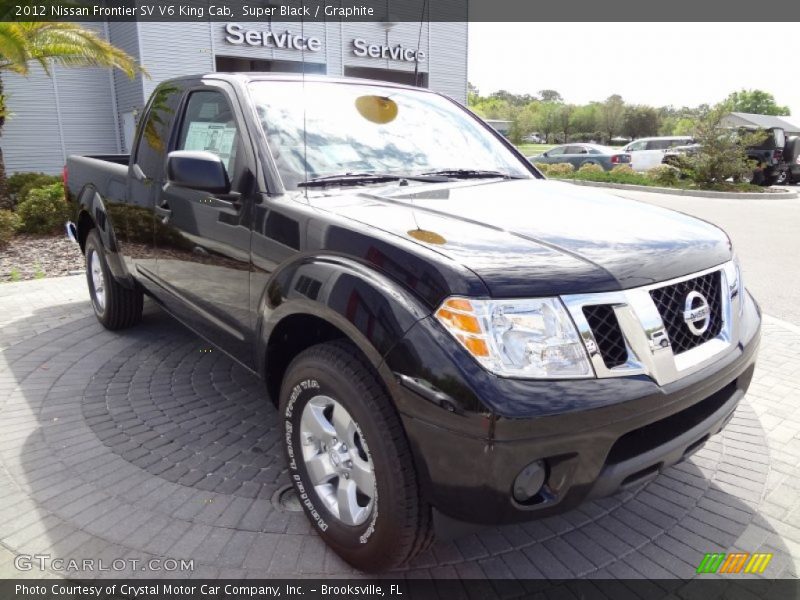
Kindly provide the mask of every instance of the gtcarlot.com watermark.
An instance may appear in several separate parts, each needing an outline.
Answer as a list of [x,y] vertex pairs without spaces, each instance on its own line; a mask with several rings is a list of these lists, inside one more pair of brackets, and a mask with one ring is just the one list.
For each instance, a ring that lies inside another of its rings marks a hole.
[[121,558],[109,560],[86,558],[68,558],[54,557],[48,554],[20,554],[15,557],[14,564],[18,571],[30,571],[34,570],[64,572],[108,572],[141,571],[169,572],[194,570],[194,559],[153,558],[145,560],[133,558]]

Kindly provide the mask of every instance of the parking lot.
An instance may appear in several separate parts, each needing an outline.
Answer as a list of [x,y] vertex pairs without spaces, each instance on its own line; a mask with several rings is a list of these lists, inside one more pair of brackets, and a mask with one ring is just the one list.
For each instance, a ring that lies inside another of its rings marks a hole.
[[[288,483],[278,442],[276,414],[259,381],[148,302],[142,326],[122,333],[107,332],[94,320],[82,276],[3,284],[0,293],[0,577],[43,576],[39,570],[20,571],[14,556],[40,554],[66,559],[137,559],[120,571],[80,570],[83,577],[125,576],[238,577],[359,576],[318,539],[303,515],[278,501]],[[800,559],[800,313],[795,305],[799,266],[793,252],[800,201],[726,201],[625,192],[629,196],[696,214],[728,228],[744,262],[746,281],[768,315],[753,387],[727,428],[690,459],[641,488],[587,504],[567,514],[519,525],[485,529],[453,540],[440,541],[398,576],[428,578],[692,578],[705,552],[769,552],[775,554],[763,577],[796,577]],[[193,559],[192,568],[169,571],[140,568],[152,559]],[[50,568],[46,575],[77,575]]]

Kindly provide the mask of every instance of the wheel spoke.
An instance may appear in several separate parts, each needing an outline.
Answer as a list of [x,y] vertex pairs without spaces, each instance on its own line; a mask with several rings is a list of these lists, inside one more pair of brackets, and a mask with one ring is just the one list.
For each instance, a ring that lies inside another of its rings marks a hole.
[[368,463],[364,462],[360,458],[352,459],[353,466],[350,471],[351,478],[361,493],[370,498],[374,498],[374,493],[375,479],[374,474]]
[[336,436],[336,432],[333,426],[324,415],[324,407],[320,406],[313,406],[309,405],[303,413],[301,420],[301,431],[310,433],[316,440],[329,443],[332,438]]
[[325,483],[332,479],[336,474],[331,464],[327,454],[319,454],[306,460],[305,463],[310,479],[315,486]]
[[331,421],[339,440],[346,442],[350,446],[354,444],[355,423],[349,413],[339,404],[335,404]]
[[345,524],[350,525],[356,524],[361,512],[363,509],[358,506],[356,496],[356,485],[354,481],[345,479],[340,476],[338,485],[337,494],[339,517]]

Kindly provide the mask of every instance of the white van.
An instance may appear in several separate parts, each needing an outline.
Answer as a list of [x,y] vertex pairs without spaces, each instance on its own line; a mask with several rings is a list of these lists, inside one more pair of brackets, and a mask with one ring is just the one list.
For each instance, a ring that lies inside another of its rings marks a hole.
[[676,146],[682,146],[692,144],[694,141],[691,136],[667,136],[663,137],[650,137],[638,139],[629,143],[623,148],[623,152],[631,154],[631,165],[634,170],[639,171],[645,171],[661,164],[665,151]]

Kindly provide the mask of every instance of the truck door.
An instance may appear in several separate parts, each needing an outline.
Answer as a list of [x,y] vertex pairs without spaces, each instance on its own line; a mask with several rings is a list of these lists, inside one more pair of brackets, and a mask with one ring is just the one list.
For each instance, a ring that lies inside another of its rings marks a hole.
[[123,244],[123,253],[130,262],[129,268],[134,269],[144,276],[141,280],[147,287],[151,284],[156,272],[156,237],[163,235],[165,227],[155,218],[154,211],[156,201],[164,180],[164,163],[170,140],[171,125],[174,121],[183,90],[179,83],[171,82],[161,85],[154,91],[142,117],[132,152],[128,176],[128,188],[126,202],[108,202],[107,210],[112,220],[115,233]]
[[173,312],[199,332],[246,364],[252,365],[252,330],[250,314],[250,228],[254,201],[257,197],[254,176],[254,157],[238,103],[224,83],[188,90],[177,125],[174,150],[199,150],[213,153],[220,157],[227,171],[231,186],[230,193],[215,194],[165,182],[161,188],[155,210],[162,222],[169,227],[172,234],[158,241],[157,273]]

